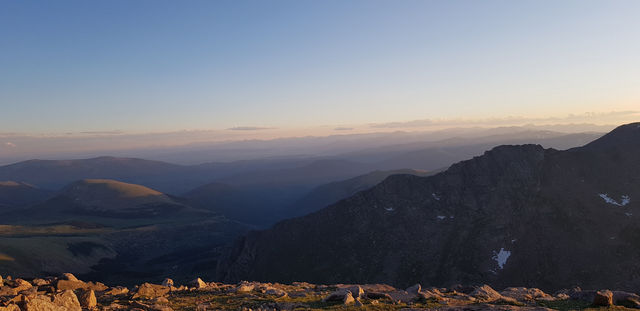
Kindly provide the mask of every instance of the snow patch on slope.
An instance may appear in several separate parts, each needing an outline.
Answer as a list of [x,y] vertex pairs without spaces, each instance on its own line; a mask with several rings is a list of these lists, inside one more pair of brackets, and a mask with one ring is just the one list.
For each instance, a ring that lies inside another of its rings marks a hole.
[[511,251],[506,250],[502,247],[498,253],[494,251],[495,255],[491,259],[495,260],[501,270],[503,268],[511,254]]
[[621,198],[620,202],[617,201],[608,196],[608,194],[604,193],[600,193],[599,195],[606,203],[618,206],[625,206],[629,204],[630,202],[630,197],[627,195],[622,195]]

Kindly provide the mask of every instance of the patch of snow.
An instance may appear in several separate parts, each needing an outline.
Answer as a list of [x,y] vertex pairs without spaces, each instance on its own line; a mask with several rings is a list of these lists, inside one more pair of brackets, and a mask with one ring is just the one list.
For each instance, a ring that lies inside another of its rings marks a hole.
[[446,216],[437,216],[438,220],[442,220],[446,218]]
[[632,216],[633,214],[629,212],[626,212],[625,215],[628,216]]
[[518,239],[513,239],[512,238],[511,243],[515,243],[517,240]]
[[499,252],[492,257],[493,261],[494,259],[498,265],[500,269],[504,269],[503,268],[511,254],[511,251],[506,250],[503,248],[501,248]]
[[440,199],[440,198],[436,193],[432,193],[432,197],[436,200],[439,201]]
[[453,215],[448,217],[451,219],[454,219],[454,216]]
[[614,240],[616,238],[614,237],[610,237],[611,240]]
[[385,210],[391,212],[389,211],[393,211],[396,210],[392,207],[386,207],[384,208]]
[[622,195],[621,197],[621,201],[619,202],[615,200],[608,196],[608,194],[604,193],[600,193],[599,195],[606,203],[618,206],[625,206],[629,204],[630,202],[630,197],[627,195]]

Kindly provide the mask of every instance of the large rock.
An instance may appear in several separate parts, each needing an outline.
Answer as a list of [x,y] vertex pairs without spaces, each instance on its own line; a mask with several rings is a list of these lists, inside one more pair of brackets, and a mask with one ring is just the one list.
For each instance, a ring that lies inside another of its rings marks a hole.
[[0,311],[21,311],[19,307],[18,306],[14,304],[9,304],[11,305],[4,306],[0,306]]
[[627,307],[636,308],[640,308],[640,296],[634,293],[632,293],[621,291],[613,291],[613,303],[617,305],[621,305]]
[[204,289],[208,287],[207,283],[205,282],[200,278],[197,278],[188,283],[190,284],[189,285],[196,288],[197,289]]
[[82,309],[76,295],[72,291],[68,290],[54,296],[53,300],[47,296],[41,295],[38,296],[25,302],[24,306],[22,311],[81,311]]
[[353,296],[351,292],[347,292],[344,297],[343,300],[343,304],[346,305],[350,305],[355,303],[356,301]]
[[0,297],[5,296],[16,296],[18,293],[18,291],[14,288],[7,286],[3,286],[1,287],[0,288]]
[[495,301],[501,299],[503,296],[488,285],[483,285],[476,288],[475,289],[470,295],[478,300],[478,301],[489,302]]
[[168,294],[171,288],[165,286],[147,283],[144,283],[137,288],[136,292],[133,296],[133,298],[145,298],[150,299],[164,296]]
[[30,289],[33,287],[32,284],[22,279],[16,279],[12,282],[13,284],[13,286],[18,292]]
[[70,290],[67,290],[63,292],[54,296],[53,303],[58,306],[62,307],[69,311],[81,311],[81,306],[74,292]]
[[109,289],[103,293],[102,294],[102,295],[111,296],[124,295],[129,293],[129,289],[125,287],[119,286],[118,287],[114,287]]
[[602,290],[595,292],[595,295],[593,299],[593,305],[598,306],[611,306],[613,303],[613,293],[609,290]]
[[166,287],[170,287],[174,286],[174,282],[173,280],[169,278],[165,278],[162,283],[161,285]]
[[62,291],[67,290],[71,290],[84,289],[88,287],[88,284],[82,281],[77,280],[73,280],[61,279],[57,281],[56,286],[57,290]]
[[70,281],[79,281],[79,278],[78,280],[76,276],[71,273],[63,273],[61,279],[67,280]]
[[253,291],[255,287],[255,285],[247,282],[242,282],[237,286],[235,291],[238,293],[247,293]]
[[357,298],[364,297],[364,289],[359,285],[338,285],[338,290],[341,291],[347,291],[351,293],[353,297],[357,299]]
[[541,290],[537,288],[513,287],[509,287],[499,293],[503,296],[513,298],[519,301],[523,301],[539,299],[547,299],[552,297],[551,295],[547,294]]
[[94,290],[86,290],[80,295],[79,300],[80,303],[83,308],[90,309],[95,308],[97,305],[97,301]]
[[406,289],[406,293],[407,292],[410,294],[415,294],[419,293],[422,289],[421,285],[420,284],[416,284]]

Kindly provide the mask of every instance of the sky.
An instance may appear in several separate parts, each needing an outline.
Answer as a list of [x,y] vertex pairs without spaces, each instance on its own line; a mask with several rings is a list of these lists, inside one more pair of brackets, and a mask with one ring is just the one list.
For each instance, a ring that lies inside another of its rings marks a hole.
[[268,132],[275,129],[325,128],[336,132],[347,131],[365,124],[404,124],[417,120],[555,119],[566,119],[573,115],[608,115],[640,110],[640,25],[638,1],[410,1],[297,1],[163,1],[159,0],[59,1],[1,0],[0,4],[0,133],[7,135],[62,135],[70,133],[118,134],[187,131],[220,131],[233,138],[236,132]]

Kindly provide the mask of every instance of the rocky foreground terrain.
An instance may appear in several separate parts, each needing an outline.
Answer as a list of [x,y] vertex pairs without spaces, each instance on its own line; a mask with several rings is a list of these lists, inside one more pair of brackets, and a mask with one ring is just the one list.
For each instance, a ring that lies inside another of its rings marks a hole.
[[72,274],[66,273],[61,276],[26,280],[8,276],[0,280],[0,311],[125,310],[156,310],[160,311],[181,310],[381,310],[450,310],[469,311],[473,310],[520,311],[547,310],[578,310],[594,308],[605,308],[609,310],[624,310],[628,308],[640,309],[640,296],[630,292],[603,290],[583,290],[577,287],[550,294],[536,288],[512,287],[497,291],[487,285],[477,286],[467,286],[457,285],[449,288],[423,287],[417,284],[404,290],[381,284],[351,285],[344,284],[320,285],[298,282],[288,285],[275,283],[243,282],[236,284],[226,284],[214,282],[206,282],[198,278],[185,285],[177,285],[170,279],[166,279],[160,284],[145,283],[131,288],[119,286],[113,287],[97,282],[86,282],[79,280]]

